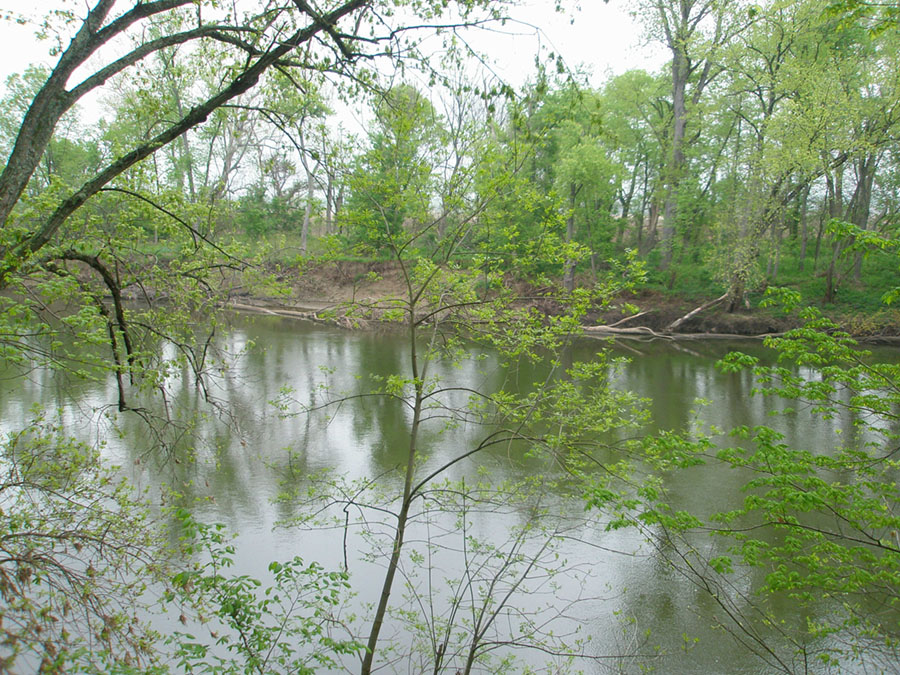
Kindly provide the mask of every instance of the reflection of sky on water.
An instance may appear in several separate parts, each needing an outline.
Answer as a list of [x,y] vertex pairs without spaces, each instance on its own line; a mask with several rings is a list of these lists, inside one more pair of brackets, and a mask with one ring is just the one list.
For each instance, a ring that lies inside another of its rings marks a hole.
[[[382,488],[397,488],[412,415],[407,405],[377,397],[355,398],[305,414],[297,414],[303,407],[316,408],[331,396],[357,393],[375,386],[373,377],[405,372],[409,349],[400,335],[338,331],[286,320],[237,318],[237,327],[222,343],[230,354],[240,355],[234,367],[214,379],[211,392],[225,403],[233,419],[229,428],[213,415],[198,419],[181,443],[195,448],[198,462],[166,463],[146,451],[147,429],[131,415],[117,418],[124,435],[110,434],[102,415],[117,398],[114,379],[79,383],[39,370],[0,384],[0,418],[4,432],[25,425],[33,401],[58,411],[58,421],[67,432],[88,439],[106,436],[105,455],[141,486],[157,490],[163,482],[197,501],[197,517],[239,532],[235,572],[264,577],[268,562],[297,555],[334,569],[347,557],[358,595],[353,607],[376,600],[384,560],[366,561],[363,542],[355,531],[346,541],[340,529],[314,530],[275,528],[276,523],[298,515],[298,506],[274,501],[283,487],[280,480],[303,484],[305,477],[326,469],[348,481],[378,477]],[[606,531],[602,515],[584,512],[582,502],[548,494],[543,497],[551,511],[565,516],[567,532],[557,551],[573,574],[559,579],[558,597],[584,597],[559,630],[581,626],[594,640],[589,649],[600,655],[664,654],[646,663],[665,673],[761,672],[758,663],[745,658],[733,641],[709,628],[712,606],[708,596],[685,584],[635,529]],[[608,371],[615,386],[649,398],[653,424],[658,428],[684,427],[699,420],[702,428],[730,428],[739,424],[768,424],[784,433],[786,444],[816,450],[834,448],[839,434],[846,441],[854,429],[849,415],[813,422],[805,412],[769,417],[766,406],[782,411],[788,403],[751,395],[754,383],[749,373],[725,374],[712,367],[732,347],[763,353],[758,343],[729,344],[710,341],[681,346],[662,343],[625,345],[613,351],[630,359],[628,366]],[[700,466],[670,475],[668,486],[679,507],[700,514],[726,509],[738,498],[743,476],[712,466]],[[520,386],[546,374],[527,366],[509,372],[491,358],[453,366],[435,363],[430,374],[446,384],[492,390],[517,379]],[[449,579],[461,579],[464,567],[459,532],[452,515],[416,521],[410,529],[411,549],[422,550],[427,536],[438,536],[442,554],[429,563]],[[440,418],[425,427],[422,440],[428,451],[422,472],[437,468],[483,437],[486,430],[471,422],[445,429]],[[451,480],[471,480],[477,465],[484,465],[491,480],[517,480],[547,470],[539,459],[512,458],[503,447],[448,470]],[[469,533],[499,546],[527,517],[524,503],[503,513],[471,512]],[[170,414],[186,416],[202,399],[187,373],[176,370],[168,378]],[[612,667],[634,673],[642,659],[600,661],[598,673]],[[600,344],[585,340],[573,347],[572,359],[588,360]],[[536,609],[549,598],[545,587],[516,601]],[[735,593],[751,593],[759,578],[737,577]],[[450,407],[464,404],[469,393],[458,390],[445,400]],[[803,620],[791,607],[783,608],[788,621]],[[698,646],[685,645],[683,636],[701,638]],[[372,521],[377,513],[370,510],[355,513]],[[705,539],[700,546],[713,547],[721,544]],[[286,403],[288,416],[273,402]]]

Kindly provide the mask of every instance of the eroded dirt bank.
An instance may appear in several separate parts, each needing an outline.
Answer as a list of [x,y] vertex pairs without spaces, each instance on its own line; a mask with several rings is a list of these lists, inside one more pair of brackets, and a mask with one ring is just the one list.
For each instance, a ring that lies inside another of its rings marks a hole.
[[[717,290],[711,289],[709,298],[684,298],[646,288],[623,298],[611,309],[593,312],[586,318],[585,327],[601,334],[605,327],[613,327],[608,333],[625,337],[658,336],[674,337],[759,336],[778,334],[800,325],[798,318],[783,315],[776,311],[755,307],[732,313],[727,312],[721,304],[704,310],[683,322],[675,332],[666,330],[672,323],[716,296]],[[340,319],[345,314],[341,306],[350,302],[367,303],[393,296],[403,297],[406,287],[402,274],[393,264],[382,262],[331,262],[309,265],[301,273],[281,275],[281,280],[290,290],[287,295],[274,297],[243,294],[233,298],[232,306],[242,311],[256,311],[306,319],[329,321],[348,327],[356,324]],[[875,315],[866,315],[840,308],[824,308],[824,312],[851,334],[867,342],[900,343],[900,311],[887,309]],[[553,312],[552,302],[535,299],[542,311]],[[635,316],[622,311],[621,304],[626,302],[637,308]]]

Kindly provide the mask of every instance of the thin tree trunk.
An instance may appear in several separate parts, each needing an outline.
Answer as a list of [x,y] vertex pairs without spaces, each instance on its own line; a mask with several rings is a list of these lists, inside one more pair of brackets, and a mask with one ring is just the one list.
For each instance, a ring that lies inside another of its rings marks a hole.
[[808,239],[808,199],[811,185],[807,185],[802,194],[800,206],[800,216],[801,244],[799,258],[799,270],[803,272],[804,268],[805,258],[807,253]]
[[416,347],[416,318],[412,305],[409,310],[409,334],[411,353],[412,378],[414,383],[415,391],[413,410],[413,418],[410,432],[403,493],[400,511],[397,516],[397,526],[379,601],[374,617],[370,634],[361,666],[361,675],[371,675],[380,632],[386,615],[393,584],[405,539],[405,531],[408,521],[413,492],[413,483],[418,453],[418,435],[425,392],[423,381],[424,373],[420,373]]
[[[859,162],[857,169],[858,180],[853,202],[852,220],[853,224],[863,231],[867,230],[871,206],[872,189],[874,181],[877,158],[873,155],[868,155]],[[861,283],[861,274],[863,251],[858,251],[855,257],[853,271],[853,278],[856,283]]]
[[779,227],[776,238],[776,245],[774,261],[774,267],[771,278],[776,281],[779,273],[780,260],[782,249],[782,242],[783,240],[781,231]]
[[312,209],[315,183],[313,173],[308,171],[307,174],[307,196],[303,222],[301,232],[300,249],[303,256],[307,254],[308,239]]
[[330,171],[327,175],[326,198],[325,229],[326,234],[332,234],[333,230],[333,214],[334,192],[334,180]]
[[[827,201],[830,219],[843,217],[843,167],[838,167],[833,175],[829,172],[826,176]],[[832,253],[826,273],[826,286],[824,298],[824,303],[833,303],[835,298],[837,289],[836,270],[837,263],[842,247],[842,243],[838,238],[832,244]]]
[[343,235],[343,226],[340,219],[340,216],[342,209],[344,197],[344,186],[341,184],[334,202],[334,220],[339,235]]
[[685,160],[683,147],[686,125],[686,110],[685,97],[689,71],[689,67],[683,45],[673,45],[672,77],[673,91],[673,131],[671,157],[668,168],[666,197],[664,205],[662,237],[663,251],[661,269],[667,269],[672,260],[679,188]]
[[627,194],[622,195],[621,199],[622,205],[622,211],[619,223],[617,225],[616,235],[614,243],[618,248],[622,245],[624,234],[627,224],[631,206],[636,187],[638,171],[640,165],[636,163],[632,172],[629,189]]
[[777,223],[772,223],[770,236],[771,242],[771,250],[767,264],[766,277],[773,280],[778,276],[778,260],[780,255],[782,238],[782,229],[775,224]]
[[636,247],[639,252],[641,249],[644,224],[649,202],[651,197],[648,191],[649,185],[649,178],[650,164],[648,159],[644,165],[640,211],[636,219]]
[[644,245],[643,249],[639,249],[643,254],[650,250],[655,246],[658,231],[659,213],[659,203],[654,199],[651,203],[649,213],[648,231],[645,245]]
[[[566,243],[570,244],[574,237],[574,222],[575,204],[578,188],[573,181],[570,185],[569,204],[570,212],[566,222]],[[575,261],[572,259],[567,259],[565,263],[563,281],[565,289],[570,292],[574,291]]]
[[814,250],[813,272],[816,269],[821,249],[821,243],[824,231],[824,224],[826,216],[826,212],[824,208],[820,213]]
[[826,286],[824,300],[825,303],[834,303],[837,289],[836,276],[836,265],[841,249],[841,242],[835,241],[832,247],[832,254],[830,262],[826,272]]

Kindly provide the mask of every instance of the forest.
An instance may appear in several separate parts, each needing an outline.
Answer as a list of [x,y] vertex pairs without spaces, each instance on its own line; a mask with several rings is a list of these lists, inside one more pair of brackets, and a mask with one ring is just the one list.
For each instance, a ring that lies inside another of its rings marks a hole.
[[[579,576],[582,565],[557,553],[575,529],[561,507],[612,537],[627,531],[708,608],[702,619],[736,645],[746,672],[891,672],[900,667],[900,493],[897,489],[900,377],[897,354],[864,349],[862,339],[896,339],[900,226],[900,5],[852,0],[657,0],[627,4],[647,42],[661,47],[668,61],[655,72],[634,69],[602,78],[544,48],[521,87],[497,77],[473,36],[516,27],[520,3],[482,0],[54,0],[38,19],[4,7],[0,17],[45,42],[54,66],[30,65],[8,78],[0,103],[0,336],[5,406],[0,443],[0,673],[615,672],[667,671],[665,654],[705,649],[704,637],[669,646],[634,628],[614,654],[592,647],[590,631],[554,630],[588,602],[532,604],[528,590]],[[799,448],[774,421],[718,427],[698,415],[667,429],[650,419],[653,402],[619,386],[625,360],[605,341],[584,352],[584,335],[649,335],[672,340],[710,327],[763,337],[768,356],[743,348],[717,360],[720,377],[746,378],[773,418],[849,421],[823,444]],[[309,392],[285,382],[262,398],[270,415],[307,424],[283,449],[254,447],[236,404],[243,365],[267,348],[244,339],[233,309],[250,305],[345,332],[390,333],[393,354],[364,367],[331,360],[309,370]],[[196,477],[225,465],[225,438],[238,439],[246,460],[279,474],[277,504],[302,553],[288,561],[267,560],[263,580],[239,570],[240,551],[225,524],[205,521]],[[349,408],[353,425],[394,426],[388,468],[356,477],[309,466],[308,428],[340,421]],[[672,486],[715,469],[733,478],[735,503],[694,510],[683,508]],[[15,398],[36,383],[48,391],[91,385],[104,393],[82,416],[90,432],[76,431],[62,406]],[[343,561],[321,561],[301,544],[307,527],[341,542]],[[506,524],[503,543],[475,534],[485,513]],[[558,0],[545,9],[579,22],[578,4]],[[303,293],[325,300],[315,312],[297,311]],[[127,462],[111,457],[118,444],[143,449]],[[379,570],[362,583],[350,572],[362,564]],[[463,559],[458,578],[432,579]],[[152,487],[133,476],[153,465]]]

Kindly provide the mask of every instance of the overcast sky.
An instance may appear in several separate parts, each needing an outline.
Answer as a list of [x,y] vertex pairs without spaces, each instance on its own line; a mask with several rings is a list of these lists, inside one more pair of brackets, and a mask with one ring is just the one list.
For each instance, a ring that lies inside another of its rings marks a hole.
[[[562,13],[554,11],[554,0],[523,0],[510,10],[520,22],[511,22],[474,35],[470,41],[476,49],[483,52],[495,73],[513,86],[520,86],[534,74],[534,59],[539,50],[561,54],[571,69],[582,65],[591,72],[590,85],[598,87],[611,76],[633,68],[641,68],[652,71],[660,69],[668,59],[665,50],[658,45],[645,41],[640,25],[629,16],[628,8],[641,0],[587,0],[564,2],[574,8]],[[51,41],[40,41],[35,36],[38,19],[48,10],[61,5],[60,0],[0,0],[0,18],[24,14],[33,21],[23,25],[7,20],[0,21],[0,42],[4,56],[0,61],[0,89],[4,89],[7,76],[21,71],[30,63],[43,63],[51,67],[55,60],[47,54],[52,46]],[[78,0],[68,6],[86,5],[88,0]],[[89,111],[92,103],[83,101]]]
[[522,34],[513,39],[499,39],[492,45],[485,45],[486,49],[500,65],[499,72],[520,85],[533,71],[534,52],[539,43],[546,49],[562,55],[571,68],[584,64],[592,72],[591,85],[598,86],[614,75],[636,68],[656,71],[667,61],[667,54],[660,45],[646,42],[640,24],[630,16],[628,9],[642,0],[611,0],[607,3],[600,0],[563,1],[568,6],[580,5],[580,9],[572,9],[562,13],[554,12],[552,0],[524,0],[511,12],[535,28],[522,27]]

